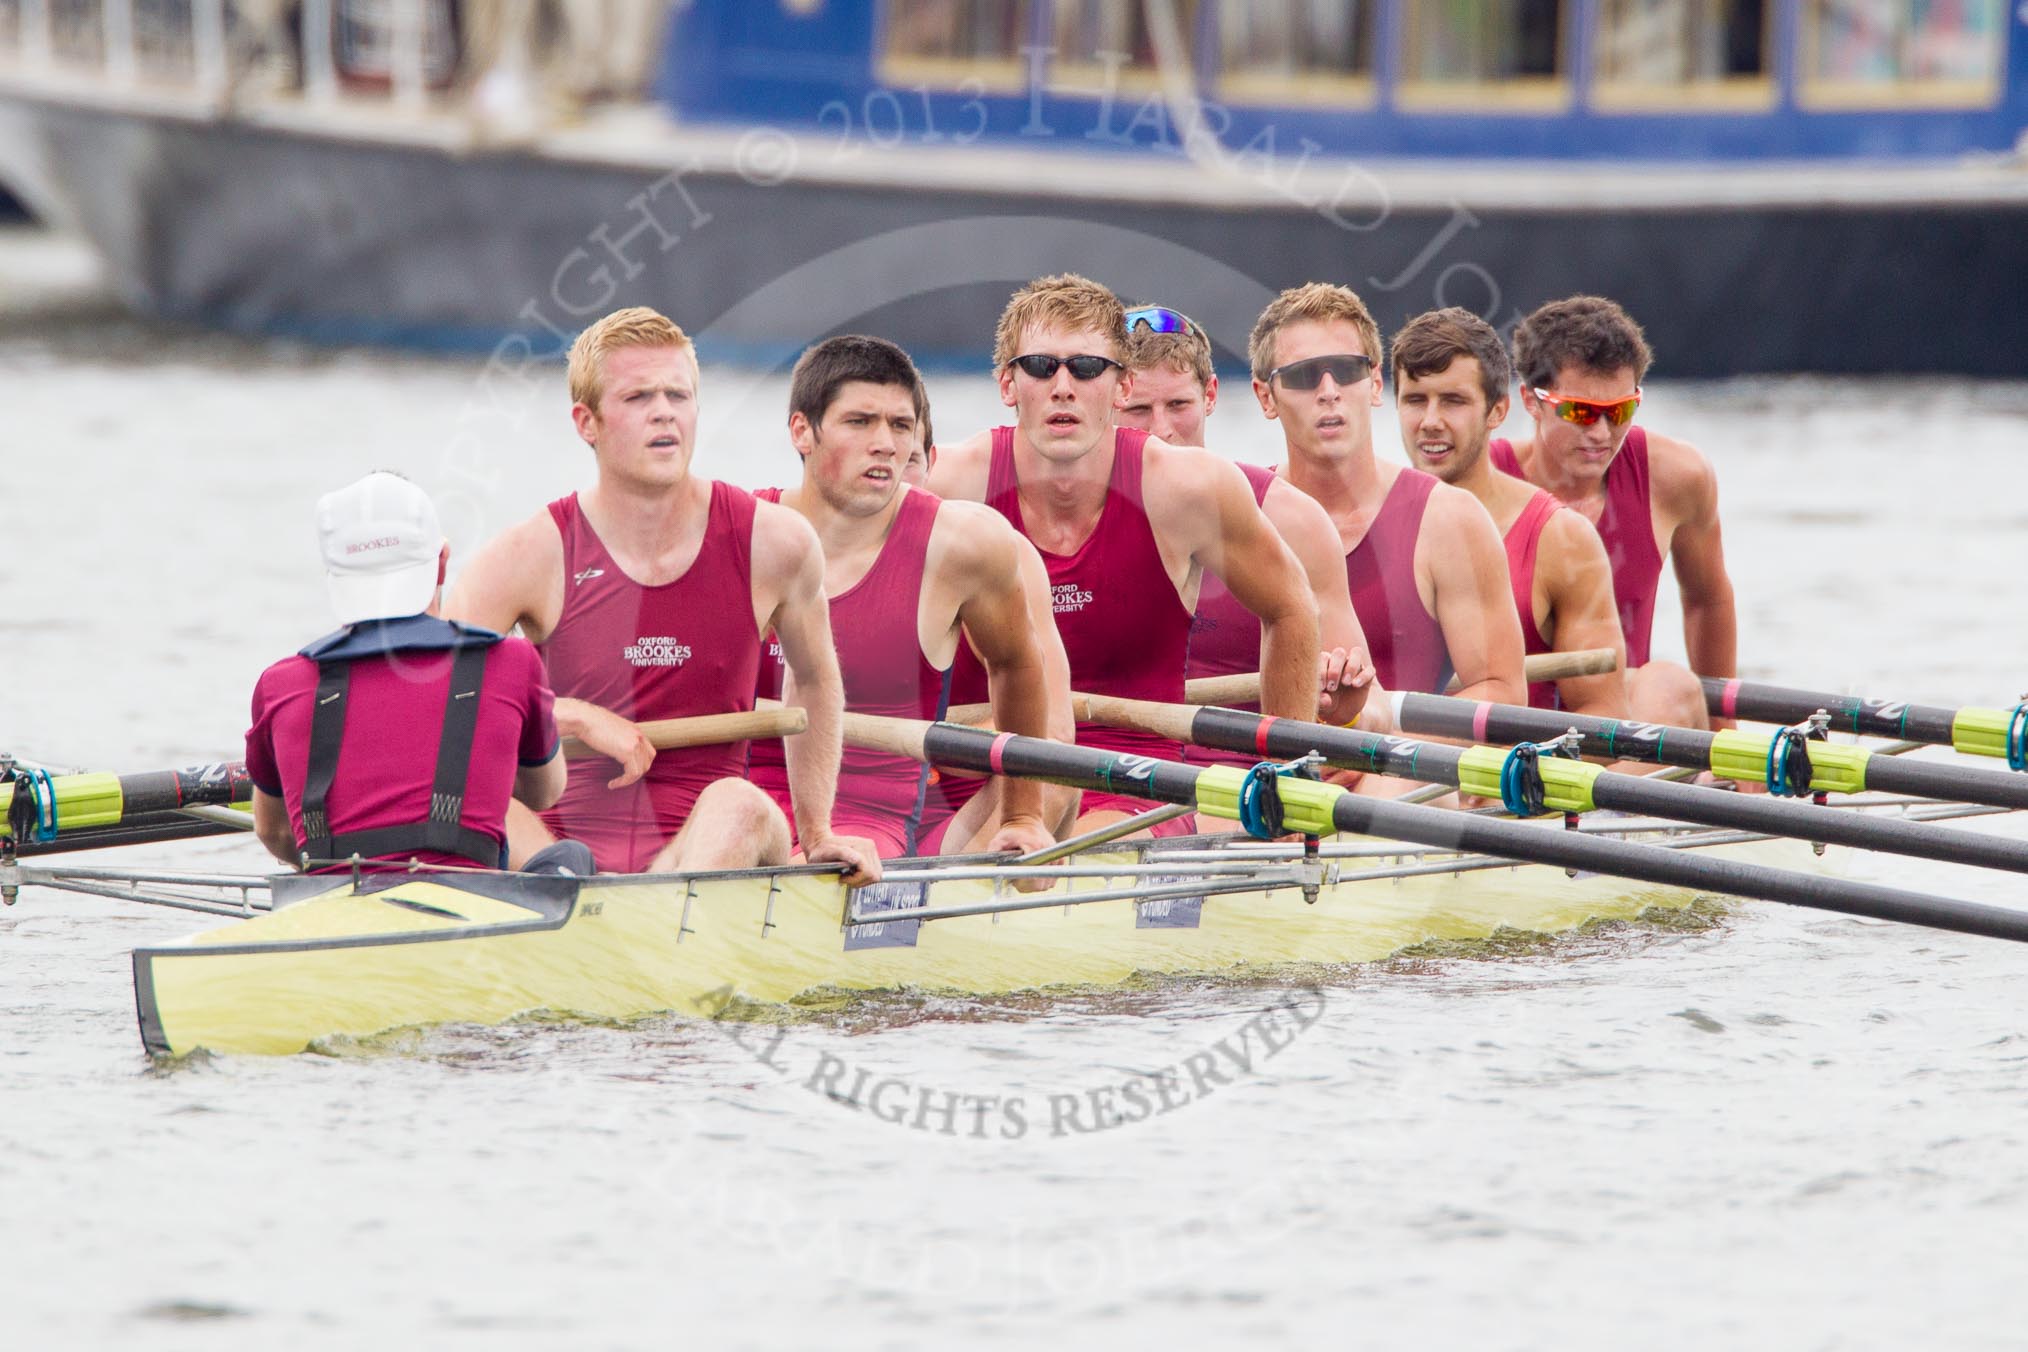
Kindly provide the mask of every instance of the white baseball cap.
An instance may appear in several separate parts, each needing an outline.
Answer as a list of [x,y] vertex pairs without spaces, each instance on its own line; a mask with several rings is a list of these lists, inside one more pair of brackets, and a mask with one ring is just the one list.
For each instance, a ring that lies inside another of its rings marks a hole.
[[427,612],[439,582],[438,560],[445,539],[436,510],[427,495],[414,483],[396,474],[377,471],[318,500],[317,527],[331,602],[341,624],[418,615]]

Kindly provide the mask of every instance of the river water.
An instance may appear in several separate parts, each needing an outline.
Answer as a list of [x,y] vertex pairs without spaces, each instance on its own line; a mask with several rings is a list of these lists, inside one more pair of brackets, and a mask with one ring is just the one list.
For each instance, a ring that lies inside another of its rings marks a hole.
[[[1766,906],[1326,974],[1319,990],[1198,981],[1060,1000],[876,1000],[784,1029],[771,1071],[725,1027],[689,1021],[432,1030],[352,1053],[150,1066],[135,1035],[128,951],[201,928],[201,919],[32,890],[0,917],[0,1333],[11,1346],[647,1348],[720,1340],[742,1345],[1346,1343],[1496,1348],[2021,1346],[2012,1285],[2028,1252],[2028,953],[2003,944]],[[257,671],[328,627],[309,523],[314,496],[376,466],[403,469],[439,495],[458,550],[589,479],[590,455],[570,436],[560,369],[489,381],[475,364],[261,345],[130,323],[96,307],[36,304],[0,325],[6,536],[0,567],[0,747],[56,764],[139,770],[235,755]],[[1792,380],[1652,387],[1643,420],[1702,445],[1719,468],[1745,675],[1946,702],[2010,702],[2027,688],[2028,384]],[[1177,1112],[1098,1135],[1035,1130],[1012,1142],[911,1130],[829,1102],[803,1083],[825,1056],[921,1086],[1041,1102],[1089,1092],[1237,1038],[1258,1011],[1293,1000],[1313,1022],[1276,1055]],[[702,468],[749,486],[786,479],[785,375],[705,368]],[[2019,905],[2019,882],[1940,866],[1848,858],[1849,874]],[[237,839],[110,853],[104,862],[256,869],[258,850]],[[988,380],[936,379],[936,424],[954,438],[998,416]],[[1272,460],[1277,440],[1236,388],[1210,430],[1234,456]],[[0,278],[45,275],[33,236],[0,237]],[[1665,601],[1657,650],[1680,653],[1677,612]]]

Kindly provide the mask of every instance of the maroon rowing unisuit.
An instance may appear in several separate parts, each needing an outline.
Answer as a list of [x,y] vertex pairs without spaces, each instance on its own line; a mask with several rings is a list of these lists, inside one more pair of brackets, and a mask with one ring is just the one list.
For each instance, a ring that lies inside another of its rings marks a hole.
[[[948,672],[931,665],[921,652],[919,618],[927,552],[940,501],[930,493],[907,487],[876,561],[854,585],[829,600],[831,627],[849,711],[874,715],[933,720],[943,715]],[[832,816],[833,831],[873,839],[882,858],[898,857],[913,850],[928,769],[909,758],[848,746],[844,750]],[[774,798],[794,826],[794,817],[782,740],[770,737],[749,743],[749,779]],[[764,698],[780,698],[784,666],[779,643],[770,633],[759,671],[758,694]],[[761,489],[755,496],[779,503],[780,489]]]
[[[1217,577],[1207,572],[1202,578],[1198,606],[1192,622],[1186,676],[1192,679],[1256,672],[1260,669],[1261,627],[1259,619],[1233,596]],[[1260,757],[1186,744],[1181,750],[1186,761],[1195,764],[1222,764],[1251,767]],[[1271,468],[1241,463],[1238,467],[1247,479],[1258,504],[1263,505],[1276,476]],[[1257,700],[1234,705],[1247,710],[1258,710]]]
[[[335,776],[325,800],[332,836],[429,819],[440,741],[455,652],[404,652],[353,662],[346,696],[347,710]],[[509,636],[488,652],[460,822],[503,843],[509,799],[520,767],[545,764],[556,752],[558,742],[550,693],[538,655],[525,641]],[[299,847],[305,840],[302,805],[319,673],[316,661],[296,654],[269,666],[256,685],[244,753],[250,780],[264,792],[284,799]],[[471,860],[438,851],[409,850],[398,857],[469,868]]]
[[[1048,570],[1054,616],[1068,659],[1073,687],[1082,692],[1173,703],[1183,699],[1191,620],[1165,568],[1143,504],[1142,473],[1146,432],[1116,427],[1112,470],[1106,500],[1091,534],[1072,554],[1057,554],[1038,548]],[[993,430],[986,501],[1026,537],[1013,456],[1015,428],[1001,427]],[[1079,722],[1075,739],[1082,745],[1174,760],[1179,749],[1174,741],[1145,733]],[[961,642],[952,682],[952,704],[981,702],[987,697],[985,674],[977,658]],[[939,786],[943,810],[935,815],[938,829],[976,792],[980,781],[945,775]],[[1143,799],[1086,791],[1080,811],[1114,810],[1136,813],[1154,806]],[[1187,834],[1195,825],[1188,815],[1156,826],[1155,835]],[[931,814],[925,813],[925,850],[932,845]]]
[[[1503,538],[1514,598],[1524,641],[1524,655],[1534,655],[1551,651],[1551,644],[1540,633],[1533,611],[1533,583],[1542,532],[1549,521],[1563,507],[1552,494],[1538,488]],[[1552,682],[1530,682],[1528,686],[1528,702],[1532,707],[1548,709],[1560,708],[1556,684]]]
[[[1596,525],[1611,567],[1618,615],[1626,648],[1626,667],[1630,670],[1646,665],[1650,658],[1653,620],[1664,558],[1655,540],[1650,492],[1650,469],[1645,429],[1633,425],[1605,472],[1605,503]],[[1510,441],[1496,438],[1488,446],[1495,468],[1526,479]]]
[[[748,492],[714,481],[700,553],[681,577],[660,586],[645,586],[626,576],[585,518],[575,494],[549,505],[564,545],[565,600],[558,623],[540,647],[557,697],[584,700],[635,722],[751,710],[762,645],[752,609],[751,554],[755,501]],[[542,819],[560,837],[581,840],[591,848],[602,872],[639,872],[680,828],[704,788],[718,779],[744,776],[746,743],[659,751],[643,779],[617,791],[606,786],[616,772],[612,761],[594,756],[573,762],[565,795]]]
[[1453,669],[1440,624],[1423,604],[1417,588],[1414,561],[1416,546],[1430,495],[1439,483],[1435,476],[1410,468],[1402,468],[1360,542],[1345,557],[1352,606],[1365,634],[1377,679],[1387,691],[1442,694]]

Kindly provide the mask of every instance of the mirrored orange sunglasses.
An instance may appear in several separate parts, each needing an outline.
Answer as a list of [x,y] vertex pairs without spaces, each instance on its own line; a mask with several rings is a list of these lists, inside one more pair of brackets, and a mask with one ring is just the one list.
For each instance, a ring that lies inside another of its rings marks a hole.
[[1619,427],[1631,421],[1642,401],[1641,389],[1637,386],[1631,396],[1617,401],[1601,402],[1578,399],[1537,388],[1532,391],[1536,398],[1561,420],[1580,426],[1589,426],[1603,416],[1611,426]]

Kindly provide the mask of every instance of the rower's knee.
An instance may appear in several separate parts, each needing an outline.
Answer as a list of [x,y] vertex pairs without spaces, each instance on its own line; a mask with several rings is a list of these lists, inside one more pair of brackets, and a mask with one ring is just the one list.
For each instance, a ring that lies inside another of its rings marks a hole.
[[1627,673],[1629,711],[1635,721],[1701,729],[1710,727],[1707,707],[1699,678],[1684,666],[1673,662],[1654,661]]
[[510,799],[506,813],[505,828],[509,851],[509,868],[519,869],[533,856],[556,842],[556,837],[549,830],[539,815],[519,801]]
[[728,778],[715,781],[701,792],[677,844],[681,846],[679,869],[730,868],[783,864],[788,860],[790,842],[788,822],[773,798],[748,781]]

